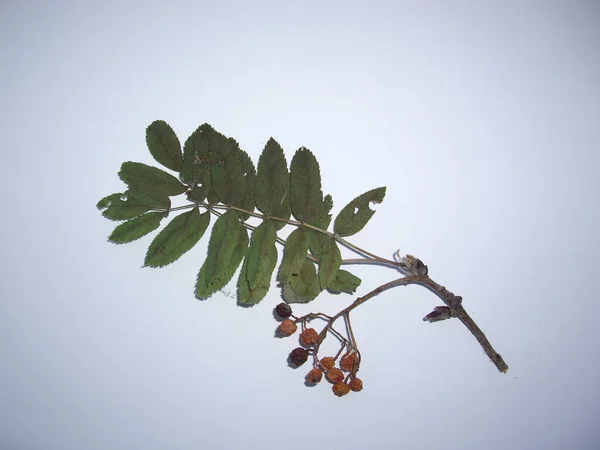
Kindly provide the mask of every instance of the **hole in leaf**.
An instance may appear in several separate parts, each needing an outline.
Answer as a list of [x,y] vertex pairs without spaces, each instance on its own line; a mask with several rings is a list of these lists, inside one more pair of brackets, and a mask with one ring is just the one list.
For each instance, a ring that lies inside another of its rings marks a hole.
[[369,202],[370,209],[374,211],[376,211],[375,205],[379,205],[381,203],[374,201],[370,201],[372,202]]

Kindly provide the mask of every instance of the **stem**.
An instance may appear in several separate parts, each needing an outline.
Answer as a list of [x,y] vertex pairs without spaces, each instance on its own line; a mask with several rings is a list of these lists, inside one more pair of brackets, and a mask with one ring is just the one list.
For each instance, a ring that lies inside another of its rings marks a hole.
[[438,284],[426,275],[408,275],[406,276],[389,282],[380,286],[363,296],[358,298],[350,305],[333,316],[324,331],[328,329],[340,316],[349,314],[354,309],[386,290],[398,286],[404,286],[412,284],[417,284],[426,287],[441,299],[451,310],[453,316],[458,318],[474,336],[481,346],[486,354],[495,365],[500,372],[507,373],[508,366],[499,353],[496,352],[487,338],[482,331],[468,314],[461,304],[462,298],[448,291],[445,287]]
[[[457,296],[432,280],[429,276],[410,274],[380,286],[363,296],[358,298],[350,305],[329,319],[327,324],[321,332],[317,345],[317,349],[325,338],[329,329],[333,332],[332,325],[340,316],[345,316],[349,324],[349,314],[352,310],[386,290],[398,286],[404,286],[412,284],[418,284],[427,288],[440,298],[451,310],[453,317],[457,317],[473,335],[482,347],[484,351],[500,372],[507,372],[508,366],[501,356],[494,349],[485,335],[462,306],[462,297]],[[378,256],[350,243],[338,235],[306,223],[294,220],[260,214],[237,207],[228,205],[209,205],[204,201],[201,205],[216,215],[220,215],[217,209],[231,209],[257,218],[281,221],[291,225],[302,226],[331,237],[344,246],[357,253],[368,257],[364,259],[352,259],[344,260],[343,264],[378,264],[393,267],[397,269],[406,270],[406,265],[401,262],[386,259]],[[194,207],[196,203],[169,209],[172,211]],[[308,258],[318,263],[321,262],[312,255],[307,254]],[[285,245],[285,240],[277,238],[277,242]],[[254,230],[255,226],[244,224],[247,228]],[[355,342],[354,337],[351,335],[351,341]]]
[[[256,218],[265,219],[269,219],[284,222],[287,224],[300,227],[301,226],[326,235],[332,238],[345,247],[359,254],[367,256],[372,259],[359,260],[363,262],[375,260],[378,263],[385,265],[390,265],[396,267],[404,268],[404,264],[381,257],[367,251],[347,241],[338,235],[307,223],[291,219],[286,219],[274,216],[270,216],[234,206],[226,205],[213,205],[209,209],[229,209],[243,213]],[[204,203],[202,204],[207,208],[209,208],[208,204]]]

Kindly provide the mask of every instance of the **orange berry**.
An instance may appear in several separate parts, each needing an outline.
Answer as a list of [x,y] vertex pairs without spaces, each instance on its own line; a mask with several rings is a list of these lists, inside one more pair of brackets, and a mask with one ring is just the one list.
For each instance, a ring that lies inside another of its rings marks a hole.
[[311,384],[316,384],[320,382],[324,373],[318,368],[314,368],[307,374],[306,378],[307,382]]
[[325,370],[329,370],[335,367],[335,358],[333,357],[325,357],[320,360],[321,367],[322,366]]
[[343,382],[340,382],[333,385],[332,389],[333,391],[336,396],[340,397],[345,395],[349,393],[350,392],[350,388],[348,384]]
[[332,368],[326,372],[326,377],[330,382],[335,384],[338,383],[342,382],[344,379],[344,375],[340,369],[336,368]]
[[310,346],[314,344],[318,341],[319,336],[316,330],[312,328],[308,328],[304,330],[303,330],[301,334],[300,335],[300,340],[301,344],[306,346]]
[[352,371],[354,367],[358,361],[357,353],[355,352],[350,353],[350,352],[342,356],[340,360],[340,368],[345,371],[348,372]]
[[297,329],[297,325],[294,321],[289,319],[284,319],[279,326],[279,332],[285,336],[289,336],[295,333]]
[[363,385],[362,380],[358,378],[355,378],[351,380],[349,384],[349,388],[353,391],[357,392],[362,390],[363,389]]

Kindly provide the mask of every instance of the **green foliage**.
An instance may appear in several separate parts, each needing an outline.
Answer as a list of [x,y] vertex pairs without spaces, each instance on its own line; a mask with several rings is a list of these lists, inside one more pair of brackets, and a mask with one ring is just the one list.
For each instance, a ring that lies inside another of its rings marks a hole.
[[149,150],[155,160],[164,166],[179,173],[182,169],[182,154],[180,141],[171,127],[165,122],[161,120],[157,120],[147,127],[146,132],[146,142]]
[[355,234],[364,228],[367,223],[375,212],[369,206],[369,202],[382,203],[387,188],[381,187],[369,191],[357,197],[342,209],[336,218],[334,225],[334,230],[337,235],[344,236],[349,236]]
[[330,236],[312,231],[310,232],[311,246],[310,244],[311,253],[320,260],[319,267],[319,280],[322,288],[325,289],[334,281],[339,270],[342,260],[340,251],[335,240]]
[[312,223],[319,215],[323,208],[323,196],[321,188],[321,182],[319,165],[311,151],[305,148],[301,148],[295,154],[292,160],[290,168],[290,186],[291,190],[290,197],[291,208],[294,216],[298,221]]
[[123,163],[119,172],[119,177],[128,185],[130,189],[136,189],[144,192],[151,193],[155,192],[164,194],[168,196],[175,196],[181,194],[186,191],[186,186],[182,184],[177,178],[162,170],[142,163],[132,162]]
[[253,231],[247,256],[246,280],[250,289],[255,289],[259,282],[267,276],[270,277],[275,267],[277,259],[277,251],[275,246],[276,238],[276,232],[272,220],[265,220]]
[[160,232],[149,246],[145,259],[144,266],[153,267],[163,267],[175,261],[192,248],[203,236],[210,222],[210,212],[200,213],[197,207],[190,211],[177,216]]
[[[240,159],[240,163],[243,170],[244,183],[244,190],[240,199],[235,205],[244,210],[249,211],[254,211],[254,194],[256,179],[256,173],[254,165],[248,154],[241,150],[239,154]],[[241,220],[244,221],[248,219],[250,215],[246,213],[238,212]]]
[[[227,285],[242,263],[237,285],[239,304],[252,305],[263,299],[269,290],[278,259],[277,232],[289,223],[292,215],[301,225],[292,231],[287,238],[277,275],[285,299],[290,302],[307,302],[314,299],[325,289],[333,293],[354,293],[360,284],[359,278],[341,269],[342,255],[338,244],[349,245],[339,236],[349,236],[361,230],[374,213],[369,207],[370,202],[382,202],[386,188],[374,189],[356,198],[341,210],[334,222],[335,235],[327,231],[332,221],[333,198],[329,195],[323,196],[319,165],[313,153],[302,147],[294,153],[289,169],[283,149],[273,138],[269,139],[259,158],[256,169],[251,159],[235,140],[220,133],[207,124],[200,125],[188,138],[181,149],[180,142],[173,130],[165,121],[156,120],[146,130],[146,143],[153,158],[165,167],[178,173],[179,179],[161,169],[137,162],[124,162],[118,175],[127,185],[127,191],[103,197],[97,204],[104,217],[125,222],[117,226],[108,239],[116,244],[131,242],[154,231],[172,209],[170,197],[185,194],[190,210],[174,217],[150,244],[144,262],[146,267],[162,267],[175,261],[197,244],[209,227],[211,213],[218,216],[212,228],[206,257],[198,273],[195,290],[197,298],[206,299]],[[244,224],[252,215],[263,220],[258,226]],[[248,235],[248,228],[252,230],[251,240]]]
[[207,257],[200,270],[196,285],[196,296],[201,299],[205,299],[224,287],[231,279],[243,258],[248,246],[248,236],[247,231],[242,225],[235,211],[229,210],[218,219],[214,225],[209,244]]
[[270,287],[272,275],[277,263],[276,234],[274,223],[270,220],[266,219],[253,231],[248,252],[244,260],[238,283],[239,295],[240,303],[246,305],[252,305],[263,299]]
[[[271,137],[265,147],[259,159],[257,171],[257,176],[254,197],[257,209],[267,216],[275,216],[286,220],[289,219],[291,213],[289,199],[289,194],[290,188],[287,164],[282,147]],[[280,229],[285,225],[283,221],[278,221],[274,223],[276,229]]]
[[361,280],[346,270],[340,269],[337,274],[334,281],[328,286],[328,290],[332,293],[343,293],[353,294],[361,283]]
[[162,219],[168,214],[165,212],[149,212],[118,225],[108,238],[109,241],[118,244],[122,244],[134,241],[148,234],[158,228]]
[[103,210],[102,215],[111,220],[126,220],[134,218],[148,211],[155,209],[163,211],[167,211],[170,207],[170,201],[169,197],[162,193],[158,192],[147,193],[133,189],[121,194],[112,194],[100,200],[97,205],[98,209]]
[[300,227],[290,233],[286,241],[283,258],[279,270],[279,281],[284,284],[289,283],[292,277],[297,276],[303,266],[309,246],[309,235],[305,229]]
[[315,266],[313,262],[307,259],[305,259],[303,264],[299,273],[290,278],[288,285],[284,285],[283,295],[286,300],[291,303],[306,303],[316,298],[321,290]]

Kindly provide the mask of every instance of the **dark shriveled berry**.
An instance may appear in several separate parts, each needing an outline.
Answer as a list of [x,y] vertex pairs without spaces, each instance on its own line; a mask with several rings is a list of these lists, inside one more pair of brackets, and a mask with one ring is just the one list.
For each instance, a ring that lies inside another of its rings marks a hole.
[[289,355],[289,359],[294,365],[299,366],[303,364],[307,361],[309,353],[306,349],[299,347],[293,350]]
[[292,314],[292,309],[290,305],[282,302],[276,306],[275,310],[278,316],[284,319],[289,318]]

